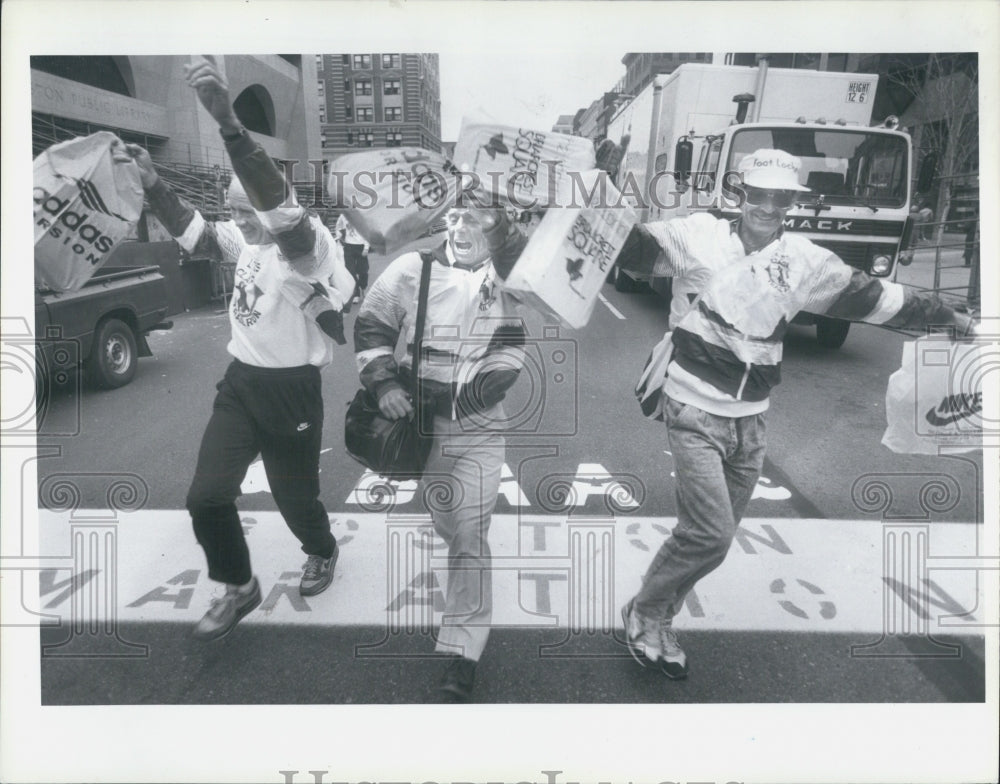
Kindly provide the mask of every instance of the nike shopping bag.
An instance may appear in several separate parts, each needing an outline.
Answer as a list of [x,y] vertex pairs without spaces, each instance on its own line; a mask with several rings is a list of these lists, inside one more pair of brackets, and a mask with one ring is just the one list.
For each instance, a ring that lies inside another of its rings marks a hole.
[[881,442],[895,453],[938,454],[941,447],[951,451],[968,451],[982,447],[983,431],[982,379],[988,345],[957,342],[938,336],[929,336],[904,343],[901,368],[890,376],[886,397],[887,428]]

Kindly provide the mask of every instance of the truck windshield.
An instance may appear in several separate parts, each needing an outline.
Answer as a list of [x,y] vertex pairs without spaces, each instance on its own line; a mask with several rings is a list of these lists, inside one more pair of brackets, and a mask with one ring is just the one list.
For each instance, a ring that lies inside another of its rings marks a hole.
[[907,147],[904,136],[846,128],[819,129],[804,127],[783,127],[778,128],[752,128],[735,131],[726,171],[736,171],[743,157],[761,148],[775,148],[784,150],[802,159],[800,182],[811,189],[811,193],[804,193],[802,201],[808,204],[822,195],[826,204],[862,204],[875,207],[905,207],[909,180]]

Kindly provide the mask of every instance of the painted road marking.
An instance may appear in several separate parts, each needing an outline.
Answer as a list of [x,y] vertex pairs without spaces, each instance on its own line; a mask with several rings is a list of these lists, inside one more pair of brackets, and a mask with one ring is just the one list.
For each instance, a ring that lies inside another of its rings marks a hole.
[[[265,493],[270,494],[271,492],[265,469],[262,460],[258,459],[252,463],[248,467],[246,474],[241,485],[240,493],[246,495],[260,493]],[[320,455],[332,451],[332,448],[321,449]]]
[[[605,496],[613,503],[616,510],[625,511],[638,508],[640,504],[635,498],[635,493],[643,489],[638,477],[623,474],[613,475],[600,463],[581,463],[574,474],[550,474],[542,479],[538,493],[544,497],[541,502],[546,511],[558,511],[558,507],[583,507],[592,496]],[[384,512],[412,502],[417,494],[418,484],[416,480],[403,482],[386,480],[366,469],[359,478],[344,500],[346,505],[361,506],[364,511]],[[502,465],[499,494],[511,508],[530,508],[532,504],[522,489],[508,463]],[[258,460],[250,465],[241,486],[241,494],[271,493],[262,461]],[[778,501],[789,500],[793,495],[787,488],[762,475],[754,488],[752,499]],[[676,472],[670,471],[669,476],[674,479]],[[331,451],[328,447],[321,454]]]
[[626,320],[626,316],[619,311],[615,306],[610,303],[602,293],[598,293],[598,297],[601,302],[608,308],[610,312],[620,320]]
[[[858,632],[861,645],[883,631],[887,623],[937,634],[982,634],[988,609],[978,573],[986,559],[976,557],[978,526],[970,523],[907,524],[838,520],[759,518],[744,521],[725,565],[700,582],[681,615],[686,629]],[[31,572],[38,579],[38,595],[5,592],[5,606],[43,623],[73,620],[78,626],[114,615],[118,621],[196,622],[220,588],[207,577],[203,554],[194,539],[186,511],[117,512],[79,509],[74,514],[39,511],[41,556]],[[333,587],[322,595],[305,599],[296,592],[304,556],[277,512],[257,512],[243,516],[244,529],[264,594],[264,605],[245,620],[250,623],[428,627],[439,622],[447,576],[447,552],[425,515],[349,514],[330,518],[342,548]],[[676,522],[673,518],[580,516],[495,514],[489,537],[494,556],[494,626],[578,628],[610,630],[618,625],[618,607],[635,593],[652,556]],[[26,568],[21,583],[31,586]]]

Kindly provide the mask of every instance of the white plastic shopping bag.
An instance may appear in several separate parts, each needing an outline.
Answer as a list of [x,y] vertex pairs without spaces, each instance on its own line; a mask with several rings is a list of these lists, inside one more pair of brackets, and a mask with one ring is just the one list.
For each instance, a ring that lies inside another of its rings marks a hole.
[[328,178],[328,192],[335,205],[342,209],[345,216],[376,252],[392,253],[426,233],[454,204],[458,186],[453,164],[440,154],[414,147],[401,147],[369,150],[342,156],[336,160]]
[[56,144],[43,152],[34,160],[33,202],[35,275],[37,284],[58,291],[76,290],[83,286],[106,261],[117,244],[132,233],[141,215],[144,195],[137,166],[131,162],[114,162],[111,148],[122,143],[112,132],[103,131]]
[[635,211],[622,203],[619,194],[605,173],[598,169],[582,173],[581,181],[589,193],[602,195],[590,200],[565,198],[559,206],[549,207],[535,229],[531,233],[527,244],[505,283],[506,287],[522,294],[559,318],[563,323],[572,328],[582,328],[590,318],[602,287],[637,218]]
[[887,428],[881,442],[895,453],[938,454],[940,448],[947,447],[951,451],[967,451],[982,448],[983,433],[982,376],[988,345],[953,341],[942,336],[930,336],[904,343],[901,368],[890,376],[886,396]]
[[474,121],[464,117],[454,153],[454,165],[464,173],[476,176],[480,188],[523,210],[548,204],[565,185],[570,172],[583,172],[596,168],[595,151],[591,139],[548,131],[541,131]]

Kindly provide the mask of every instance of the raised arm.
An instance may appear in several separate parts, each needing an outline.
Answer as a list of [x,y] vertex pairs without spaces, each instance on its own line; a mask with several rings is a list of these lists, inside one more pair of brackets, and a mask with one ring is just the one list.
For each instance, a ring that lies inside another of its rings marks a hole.
[[214,56],[197,57],[185,70],[189,85],[196,90],[201,103],[217,122],[234,170],[261,222],[274,239],[286,261],[300,274],[313,278],[328,278],[334,271],[328,246],[329,234],[318,232],[307,211],[298,204],[293,191],[264,149],[251,138],[236,116],[230,98],[227,82],[217,65]]
[[211,255],[218,254],[224,260],[235,263],[246,243],[236,226],[231,221],[218,222],[205,221],[199,212],[181,199],[159,175],[147,151],[137,144],[126,144],[125,150],[138,167],[142,184],[152,211],[168,231],[189,254],[203,253]]
[[975,320],[946,305],[937,295],[915,291],[894,282],[874,277],[850,267],[835,255],[830,254],[823,266],[822,271],[811,291],[804,310],[847,320],[859,321],[904,329],[921,329],[933,325],[952,326],[956,327],[956,337],[965,337],[976,332]]
[[616,261],[620,268],[639,275],[657,277],[672,277],[682,275],[687,271],[688,260],[691,256],[688,246],[693,221],[716,220],[708,215],[696,214],[686,217],[634,225]]

